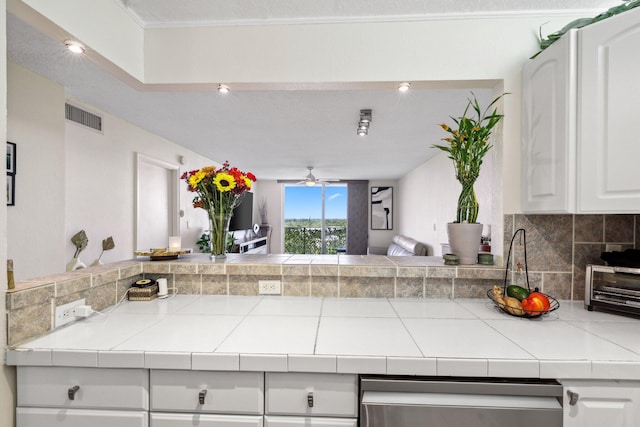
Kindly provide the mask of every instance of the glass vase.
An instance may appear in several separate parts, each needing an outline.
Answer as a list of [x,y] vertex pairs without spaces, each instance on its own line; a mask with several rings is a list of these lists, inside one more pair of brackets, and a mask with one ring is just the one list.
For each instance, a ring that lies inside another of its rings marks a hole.
[[211,260],[220,260],[226,258],[227,248],[227,239],[230,220],[233,212],[209,212],[210,228],[211,254]]

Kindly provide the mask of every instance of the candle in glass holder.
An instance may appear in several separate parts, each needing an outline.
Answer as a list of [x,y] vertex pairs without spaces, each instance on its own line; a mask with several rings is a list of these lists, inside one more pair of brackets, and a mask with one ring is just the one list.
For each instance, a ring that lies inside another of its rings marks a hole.
[[181,247],[181,237],[179,236],[170,236],[169,239],[169,243],[168,248],[170,252],[179,251],[180,251]]

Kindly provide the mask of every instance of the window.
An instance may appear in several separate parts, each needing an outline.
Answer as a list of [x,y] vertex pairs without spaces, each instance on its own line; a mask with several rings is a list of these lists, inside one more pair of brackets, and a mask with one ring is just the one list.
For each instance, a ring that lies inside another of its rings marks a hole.
[[321,184],[313,186],[303,186],[285,185],[284,190],[284,252],[291,254],[333,254],[346,251],[347,227],[347,186],[338,184],[334,185]]

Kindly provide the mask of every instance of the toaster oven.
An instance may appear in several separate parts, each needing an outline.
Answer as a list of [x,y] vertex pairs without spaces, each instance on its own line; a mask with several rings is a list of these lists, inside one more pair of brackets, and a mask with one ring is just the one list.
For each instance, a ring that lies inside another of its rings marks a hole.
[[589,265],[586,267],[585,290],[585,306],[590,312],[594,309],[612,311],[635,315],[640,315],[640,268],[621,267],[617,266]]

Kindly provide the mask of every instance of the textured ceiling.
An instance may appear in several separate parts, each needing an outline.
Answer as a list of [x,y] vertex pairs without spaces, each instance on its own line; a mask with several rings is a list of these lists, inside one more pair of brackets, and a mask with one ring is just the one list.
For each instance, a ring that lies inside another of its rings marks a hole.
[[429,19],[435,16],[492,15],[513,13],[520,14],[529,14],[538,12],[587,11],[601,11],[620,3],[620,0],[234,0],[113,0],[119,3],[142,25],[148,27],[165,26],[214,25],[230,25],[245,24],[331,22],[378,21],[417,19]]
[[[219,162],[228,160],[264,179],[303,179],[308,172],[305,167],[313,165],[315,177],[347,179],[397,179],[439,152],[429,147],[445,136],[437,124],[461,113],[471,89],[485,106],[493,93],[488,89],[466,84],[462,87],[451,86],[446,89],[416,88],[404,94],[393,89],[254,91],[233,91],[225,95],[209,92],[185,91],[136,91],[88,60],[70,55],[61,45],[8,13],[7,22],[8,58],[13,61],[64,86],[67,97],[96,107]],[[589,0],[492,0],[402,0],[280,0],[276,1],[244,0],[232,1],[210,0],[112,0],[120,3],[144,26],[168,25],[175,26],[209,23],[250,23],[332,21],[357,18],[361,20],[392,19],[401,15],[423,18],[428,14],[521,12],[538,9],[555,10],[561,3],[563,9],[606,9],[619,1]],[[369,135],[364,138],[355,135],[359,112],[363,108],[373,109],[373,118]]]

